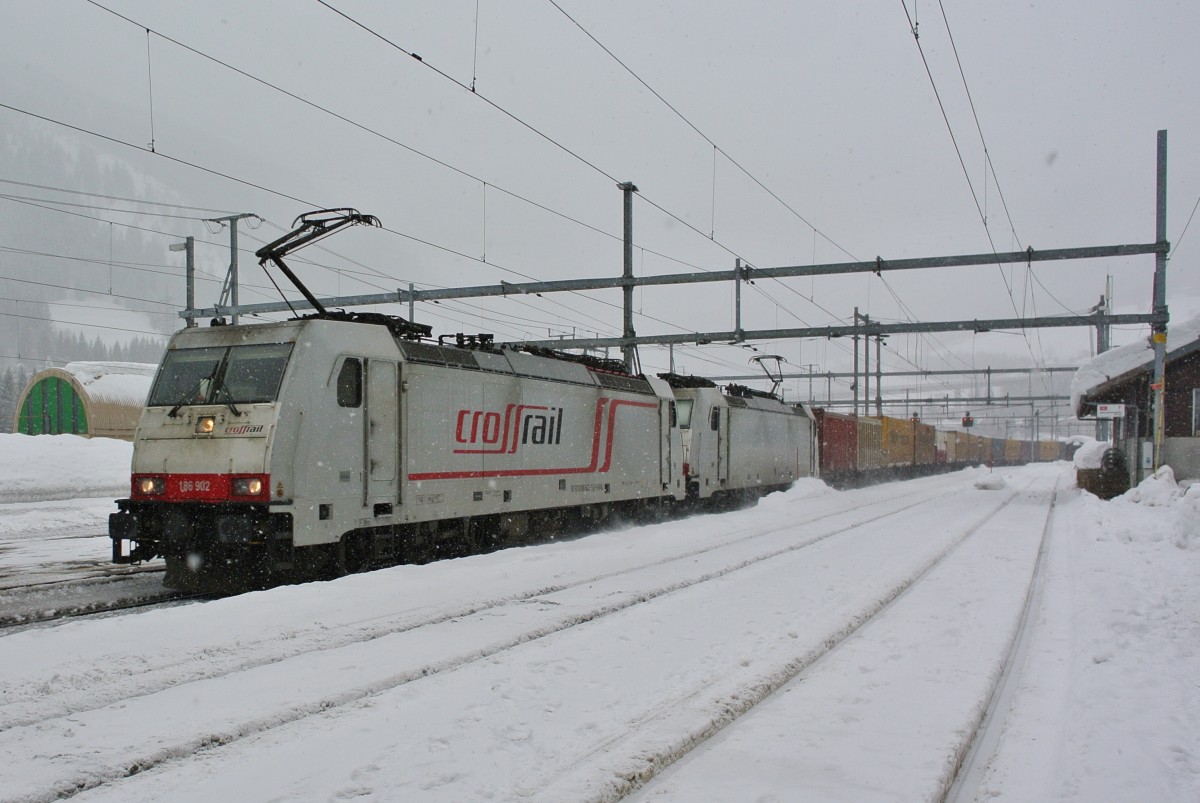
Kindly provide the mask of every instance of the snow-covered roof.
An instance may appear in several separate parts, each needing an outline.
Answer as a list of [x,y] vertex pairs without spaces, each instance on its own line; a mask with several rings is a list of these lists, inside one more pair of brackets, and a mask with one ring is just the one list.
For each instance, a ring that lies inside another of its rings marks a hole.
[[119,362],[89,362],[71,362],[62,369],[72,375],[93,401],[142,407],[146,399],[157,368],[155,364]]
[[[1072,377],[1071,390],[1071,409],[1078,413],[1081,399],[1095,389],[1112,380],[1140,370],[1152,367],[1154,358],[1152,343],[1147,339],[1116,348],[1100,354],[1080,366]],[[1168,327],[1168,360],[1185,349],[1190,350],[1195,348],[1200,337],[1200,315],[1184,323]]]

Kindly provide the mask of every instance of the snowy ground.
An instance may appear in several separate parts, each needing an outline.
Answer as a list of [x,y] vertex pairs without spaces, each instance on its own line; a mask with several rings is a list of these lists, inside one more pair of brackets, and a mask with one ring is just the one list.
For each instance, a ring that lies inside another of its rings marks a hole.
[[[1200,584],[1200,487],[1180,488],[1167,472],[1108,503],[1074,490],[1070,466],[1055,464],[989,472],[983,469],[842,493],[810,480],[749,510],[596,534],[582,539],[197,603],[4,631],[0,644],[0,800],[334,800],[676,800],[837,801],[942,800],[1015,642],[1022,647],[970,782],[953,790],[961,801],[1200,801]],[[110,548],[104,530],[111,499],[37,502],[125,490],[129,446],[71,438],[0,436],[0,492],[25,500],[0,505],[0,578],[72,576],[70,565],[102,567]]]

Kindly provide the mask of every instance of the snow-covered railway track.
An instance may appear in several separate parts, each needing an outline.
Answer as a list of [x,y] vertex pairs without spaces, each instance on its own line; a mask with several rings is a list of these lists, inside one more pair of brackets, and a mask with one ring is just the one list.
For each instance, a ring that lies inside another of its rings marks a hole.
[[185,598],[185,596],[162,587],[163,569],[148,569],[134,573],[125,572],[107,576],[38,582],[13,586],[0,590],[0,632],[11,628],[45,623],[61,619],[115,612],[154,605]]
[[978,724],[970,740],[964,741],[961,752],[961,761],[945,795],[939,800],[951,803],[963,803],[977,799],[987,765],[1000,739],[1004,722],[1004,715],[1015,693],[1020,669],[1029,651],[1032,630],[1031,621],[1040,605],[1045,576],[1044,567],[1058,494],[1057,489],[1052,497],[1043,530],[1037,558],[1020,617],[1020,621],[1004,657],[1003,668],[992,687]]
[[[813,515],[808,523],[810,532],[797,541],[785,539],[783,544],[728,566],[719,557],[745,543],[779,538],[780,528],[762,530],[751,527],[729,530],[721,540],[657,553],[642,551],[608,571],[593,572],[582,566],[573,578],[556,577],[548,584],[540,573],[523,587],[503,596],[474,598],[465,604],[460,596],[454,596],[447,604],[404,607],[393,612],[340,621],[335,632],[324,626],[284,633],[264,632],[263,641],[234,652],[192,644],[185,655],[156,660],[151,654],[138,656],[136,677],[116,666],[105,677],[103,690],[89,689],[67,678],[52,689],[40,689],[34,706],[13,697],[0,702],[0,733],[12,727],[37,723],[40,717],[74,713],[171,688],[180,683],[212,679],[303,656],[395,636],[452,622],[605,582],[619,582],[621,577],[674,564],[685,566],[703,556],[715,556],[714,571],[724,573],[783,552],[789,552],[929,502],[945,494],[943,490],[903,490],[881,486],[871,499],[849,511],[839,509]],[[671,587],[647,590],[647,599],[684,586],[672,583]],[[681,582],[685,585],[711,579],[704,573]],[[201,665],[193,660],[193,651],[203,651],[206,661]],[[602,609],[588,615],[590,619],[603,614]],[[327,593],[337,593],[333,585]],[[161,581],[161,569],[155,575]]]
[[[611,780],[576,799],[638,801],[751,799],[784,788],[797,799],[846,800],[971,800],[977,786],[976,750],[985,762],[995,730],[988,722],[1011,680],[1039,580],[1041,558],[1058,493],[1013,496],[923,571],[914,581],[810,660],[785,666],[738,700],[734,710],[693,731],[690,739],[624,751],[645,767],[640,772],[610,771]],[[736,763],[746,761],[748,745],[758,746],[753,758],[766,787],[722,787],[722,777],[746,778],[746,772],[730,773]],[[963,626],[936,632],[947,606],[960,606],[964,614]],[[1016,500],[1044,510],[1044,525],[1029,528],[1029,512],[1014,510]],[[718,741],[711,738],[729,725]]]
[[[898,507],[895,494],[877,496],[874,504],[829,513],[796,533],[747,529],[738,536],[604,572],[581,573],[574,581],[538,586],[503,599],[484,600],[470,608],[410,611],[346,623],[338,634],[284,633],[249,661],[219,651],[205,651],[215,664],[199,671],[192,656],[140,657],[141,671],[124,684],[115,675],[99,686],[70,695],[66,678],[61,688],[41,689],[36,699],[9,696],[0,708],[0,745],[26,769],[11,783],[0,774],[0,786],[19,800],[50,799],[88,789],[120,797],[126,794],[127,776],[154,769],[154,774],[170,773],[173,765],[201,760],[206,748],[221,745],[223,751],[270,742],[276,732],[302,727],[313,717],[354,716],[383,697],[406,696],[411,683],[452,683],[501,663],[523,659],[511,657],[537,643],[575,636],[586,623],[612,629],[623,616],[645,617],[661,600],[713,592],[704,590],[745,574],[760,573],[822,545],[852,540],[849,535],[861,529],[902,529],[906,511],[940,495],[912,484]],[[757,675],[748,680],[736,664],[700,678],[672,685],[634,719],[632,729],[613,732],[560,767],[527,782],[530,790],[570,788],[574,778],[621,777],[623,770],[587,758],[629,756],[626,748],[679,723],[665,714],[698,700],[750,699],[773,683]],[[793,675],[857,628],[929,570],[981,523],[979,511],[967,508],[965,529],[898,570],[881,563],[887,582],[864,608],[860,599],[849,605],[849,617],[836,630],[802,649],[799,666],[793,658],[783,672]],[[36,742],[24,739],[28,732],[97,733],[111,727],[114,719],[143,723],[144,729],[120,734],[77,754],[63,746],[51,766],[38,762]],[[627,791],[643,779],[627,773]],[[895,539],[872,535],[885,543]]]

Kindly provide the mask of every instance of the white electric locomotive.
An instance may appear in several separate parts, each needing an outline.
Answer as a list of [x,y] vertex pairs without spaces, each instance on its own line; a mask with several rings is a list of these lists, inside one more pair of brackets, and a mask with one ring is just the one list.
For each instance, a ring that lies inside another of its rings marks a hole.
[[685,495],[679,429],[670,427],[672,393],[664,380],[606,373],[582,364],[514,351],[461,348],[404,339],[385,323],[367,323],[357,316],[350,320],[319,317],[272,324],[184,329],[171,340],[141,419],[135,441],[131,495],[109,521],[117,562],[166,557],[169,585],[184,587],[235,573],[258,579],[356,570],[384,560],[422,560],[484,548],[489,541],[521,540],[533,527],[654,508]]
[[[657,514],[685,500],[755,495],[786,486],[809,470],[813,434],[809,415],[774,401],[673,388],[665,379],[628,375],[611,363],[519,348],[494,348],[486,337],[460,338],[455,344],[431,343],[429,329],[391,316],[326,311],[282,262],[281,255],[347,223],[375,221],[350,210],[328,210],[299,218],[304,225],[258,252],[286,272],[318,312],[282,323],[186,328],[171,339],[135,434],[130,498],[120,500],[109,524],[114,563],[128,563],[164,557],[168,587],[193,588],[252,585],[350,572],[394,562],[418,562],[538,539],[612,516]],[[696,419],[694,410],[721,409],[712,465],[698,457],[709,452],[681,411]]]
[[816,474],[815,423],[811,411],[806,405],[786,405],[770,394],[737,385],[727,385],[722,391],[713,381],[700,377],[663,374],[663,378],[671,385],[676,399],[677,418],[682,437],[684,471],[690,497],[703,500],[712,498],[716,502],[731,502],[787,487],[798,478]]

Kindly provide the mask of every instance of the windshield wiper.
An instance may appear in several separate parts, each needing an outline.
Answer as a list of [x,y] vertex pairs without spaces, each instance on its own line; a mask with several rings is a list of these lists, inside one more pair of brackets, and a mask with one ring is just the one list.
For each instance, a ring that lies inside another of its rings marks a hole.
[[219,400],[223,391],[225,398],[225,403],[234,415],[240,417],[242,414],[235,405],[232,399],[232,395],[224,381],[223,375],[215,390],[213,397],[215,401]]
[[207,376],[200,379],[184,394],[168,413],[168,417],[176,418],[180,408],[186,404],[199,392],[206,382],[211,382],[216,373],[216,366],[213,371]]

